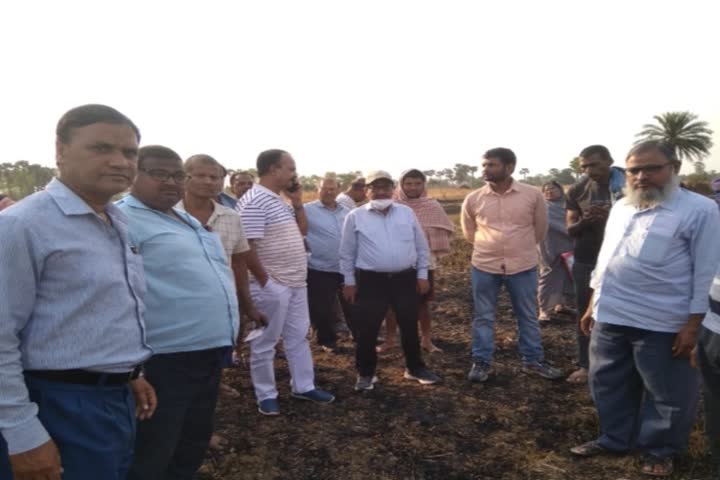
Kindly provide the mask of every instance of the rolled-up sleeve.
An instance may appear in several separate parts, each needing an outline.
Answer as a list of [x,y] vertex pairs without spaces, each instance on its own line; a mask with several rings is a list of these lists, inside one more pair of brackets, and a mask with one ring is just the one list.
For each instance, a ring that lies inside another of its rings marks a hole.
[[37,417],[38,409],[37,405],[31,402],[24,380],[21,353],[20,333],[28,322],[32,314],[36,293],[36,286],[42,263],[34,246],[30,233],[19,218],[10,216],[0,215],[0,299],[0,379],[0,432],[7,442],[10,454],[22,453],[42,445],[51,438]]
[[709,291],[720,260],[720,250],[717,245],[720,238],[720,214],[716,208],[708,208],[697,212],[699,216],[697,229],[692,239],[690,247],[693,265],[693,288],[690,306],[690,314],[698,314],[705,313],[709,307]]
[[351,213],[346,216],[343,226],[340,247],[340,272],[343,276],[345,285],[351,286],[355,286],[355,261],[357,254],[357,240],[355,228],[355,216]]

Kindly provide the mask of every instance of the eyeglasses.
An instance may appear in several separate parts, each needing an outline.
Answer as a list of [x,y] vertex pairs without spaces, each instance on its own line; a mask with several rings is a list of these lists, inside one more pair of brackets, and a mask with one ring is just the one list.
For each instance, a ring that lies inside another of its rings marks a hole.
[[658,174],[662,169],[671,164],[671,162],[667,162],[667,163],[659,165],[648,165],[640,167],[630,167],[625,169],[627,173],[632,176],[636,176],[643,172],[649,175]]
[[154,180],[161,182],[165,182],[169,179],[172,178],[175,183],[178,184],[185,182],[188,177],[184,171],[180,171],[173,173],[169,173],[164,170],[154,169],[148,170],[142,169],[138,169],[150,176]]

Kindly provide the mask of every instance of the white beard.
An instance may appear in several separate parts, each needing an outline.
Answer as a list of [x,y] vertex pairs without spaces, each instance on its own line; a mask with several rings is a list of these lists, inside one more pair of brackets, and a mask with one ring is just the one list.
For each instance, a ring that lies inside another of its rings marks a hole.
[[661,187],[653,187],[646,190],[634,188],[628,179],[624,191],[624,199],[625,203],[641,209],[653,208],[667,200],[670,196],[679,189],[680,183],[680,179],[677,174],[673,174],[669,183]]

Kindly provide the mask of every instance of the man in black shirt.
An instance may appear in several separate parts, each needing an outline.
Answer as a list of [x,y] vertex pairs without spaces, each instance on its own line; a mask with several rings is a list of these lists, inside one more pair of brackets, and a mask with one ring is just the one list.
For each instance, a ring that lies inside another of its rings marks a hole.
[[[607,148],[601,145],[593,145],[584,149],[580,154],[580,166],[585,176],[568,190],[566,206],[566,221],[569,235],[575,239],[574,258],[572,273],[575,286],[578,321],[582,316],[588,307],[592,292],[589,286],[591,274],[595,266],[602,242],[610,207],[621,196],[625,181],[624,172],[620,167],[612,167],[613,160]],[[588,353],[589,339],[578,329],[577,333],[578,349],[578,362],[579,368],[568,377],[570,383],[586,383],[588,374]]]

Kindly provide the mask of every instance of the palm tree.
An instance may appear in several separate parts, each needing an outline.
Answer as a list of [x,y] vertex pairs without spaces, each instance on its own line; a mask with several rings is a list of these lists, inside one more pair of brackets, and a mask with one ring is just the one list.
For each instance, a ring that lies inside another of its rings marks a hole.
[[709,127],[707,122],[698,120],[698,116],[686,111],[681,112],[667,112],[653,117],[657,124],[645,124],[642,131],[636,135],[638,139],[635,144],[649,140],[660,140],[672,145],[680,159],[686,159],[692,162],[698,161],[708,155],[713,145],[712,138],[713,131]]

